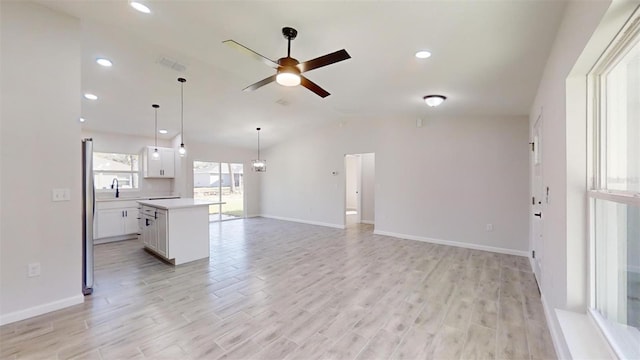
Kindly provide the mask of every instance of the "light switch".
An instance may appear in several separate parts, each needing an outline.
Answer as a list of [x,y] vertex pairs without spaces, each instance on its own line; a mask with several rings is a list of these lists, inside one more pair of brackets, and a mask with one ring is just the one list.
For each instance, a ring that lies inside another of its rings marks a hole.
[[52,190],[52,201],[56,202],[59,201],[69,201],[70,199],[70,189],[66,188],[58,188]]

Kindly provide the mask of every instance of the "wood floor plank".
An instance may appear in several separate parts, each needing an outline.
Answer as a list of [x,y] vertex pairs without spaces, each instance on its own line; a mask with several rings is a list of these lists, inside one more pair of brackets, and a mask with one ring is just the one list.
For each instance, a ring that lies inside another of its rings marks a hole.
[[124,359],[160,358],[167,359],[352,359],[491,358],[491,333],[496,357],[555,358],[535,282],[526,258],[373,235],[373,226],[357,224],[343,230],[260,218],[211,224],[210,258],[176,266],[162,262],[145,251],[137,240],[95,245],[95,283],[93,295],[86,297],[84,303],[40,316],[0,327],[0,359],[65,359],[69,358]]

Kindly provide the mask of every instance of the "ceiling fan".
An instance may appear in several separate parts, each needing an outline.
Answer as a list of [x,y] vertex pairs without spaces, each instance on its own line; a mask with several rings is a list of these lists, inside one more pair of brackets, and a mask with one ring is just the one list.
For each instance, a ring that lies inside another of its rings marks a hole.
[[242,90],[245,91],[252,91],[257,89],[274,81],[284,86],[294,86],[301,85],[323,98],[327,97],[331,94],[301,74],[306,72],[352,58],[344,49],[301,63],[290,56],[291,46],[291,40],[295,39],[298,31],[290,27],[284,27],[282,30],[283,35],[288,42],[287,56],[274,61],[232,40],[222,41],[226,44],[246,53],[255,59],[260,61],[277,71],[276,74],[255,83]]

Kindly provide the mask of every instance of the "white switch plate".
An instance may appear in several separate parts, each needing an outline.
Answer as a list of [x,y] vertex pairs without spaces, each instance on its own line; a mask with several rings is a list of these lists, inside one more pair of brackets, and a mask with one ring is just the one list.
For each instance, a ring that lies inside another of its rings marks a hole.
[[52,190],[52,201],[56,202],[59,201],[69,201],[70,199],[70,189],[66,188],[58,188]]
[[41,267],[40,263],[29,263],[28,266],[28,277],[33,277],[40,276],[41,272]]
[[494,230],[493,224],[487,224],[486,227],[486,231],[493,231],[493,228]]

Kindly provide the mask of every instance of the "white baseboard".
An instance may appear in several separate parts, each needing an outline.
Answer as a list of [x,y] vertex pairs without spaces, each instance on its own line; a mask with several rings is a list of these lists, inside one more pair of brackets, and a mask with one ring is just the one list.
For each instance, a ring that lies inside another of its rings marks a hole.
[[374,234],[388,236],[405,239],[432,243],[478,250],[521,256],[527,257],[528,253],[524,251],[502,248],[476,244],[460,242],[430,238],[419,236],[403,234],[392,232],[378,230],[374,230]]
[[541,294],[541,300],[547,324],[548,329],[549,329],[553,345],[558,359],[572,359],[572,358],[565,340],[559,327],[559,322],[555,318],[555,314],[549,306],[544,295],[545,294]]
[[346,227],[344,225],[328,223],[312,221],[294,218],[266,215],[263,214],[259,216],[261,217],[268,218],[278,220],[288,221],[302,223],[306,224],[322,226],[340,229],[345,229]]
[[80,294],[71,297],[55,301],[25,309],[6,314],[0,315],[0,326],[26,319],[75,305],[80,304],[84,302],[84,296]]
[[370,220],[361,220],[361,223],[365,224],[374,225],[375,223],[374,221]]

